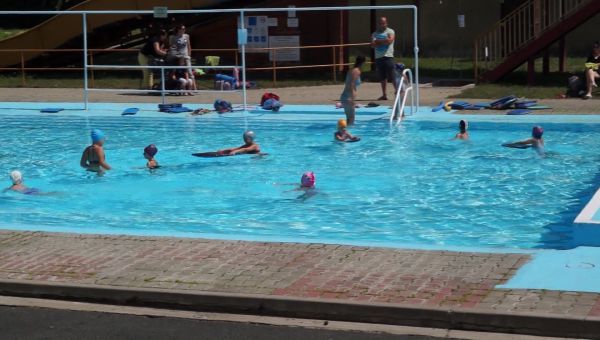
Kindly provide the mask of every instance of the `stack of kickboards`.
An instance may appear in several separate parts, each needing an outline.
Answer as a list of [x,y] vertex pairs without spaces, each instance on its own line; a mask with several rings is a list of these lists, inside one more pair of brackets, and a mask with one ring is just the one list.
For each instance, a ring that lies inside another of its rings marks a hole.
[[184,107],[182,104],[178,103],[174,103],[170,104],[158,104],[158,107],[160,112],[171,113],[175,113],[192,112],[193,110],[187,107]]
[[508,115],[525,115],[530,113],[534,110],[549,109],[551,108],[549,106],[539,105],[537,101],[535,100],[520,99],[513,95],[507,96],[490,103],[478,103],[472,104],[462,101],[453,101],[445,103],[442,102],[437,106],[432,109],[432,112],[436,112],[443,109],[447,111],[454,110],[479,110],[483,109],[502,110],[511,110],[506,113]]

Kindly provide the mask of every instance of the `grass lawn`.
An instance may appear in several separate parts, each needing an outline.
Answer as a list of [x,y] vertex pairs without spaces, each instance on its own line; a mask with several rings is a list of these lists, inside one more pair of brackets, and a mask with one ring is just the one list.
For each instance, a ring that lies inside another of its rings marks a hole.
[[[568,58],[565,73],[560,73],[556,72],[545,75],[537,73],[535,79],[535,86],[526,86],[527,78],[526,66],[522,66],[514,71],[499,82],[492,84],[480,84],[472,88],[466,89],[454,98],[475,98],[490,99],[503,97],[509,95],[514,95],[522,97],[545,99],[552,99],[566,92],[568,78],[573,74],[583,77],[585,58]],[[550,60],[550,69],[555,71],[558,67],[558,62],[555,57]],[[542,70],[542,59],[536,60],[536,70]]]
[[532,87],[520,85],[488,84],[482,84],[474,87],[463,90],[459,95],[453,96],[453,98],[470,98],[495,99],[510,95],[514,95],[518,97],[534,98],[539,99],[552,99],[565,92],[565,87],[551,86]]
[[19,29],[0,29],[0,40],[2,40],[10,37],[19,33],[23,32],[25,30]]

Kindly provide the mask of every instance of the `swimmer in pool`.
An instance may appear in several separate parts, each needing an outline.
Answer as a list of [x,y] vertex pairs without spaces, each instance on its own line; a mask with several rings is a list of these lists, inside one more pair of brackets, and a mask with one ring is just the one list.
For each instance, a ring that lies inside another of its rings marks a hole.
[[535,126],[532,130],[532,138],[521,141],[503,144],[502,146],[514,148],[519,148],[523,149],[528,148],[533,148],[540,154],[544,154],[544,141],[542,136],[544,131],[541,126]]
[[338,130],[334,133],[334,137],[336,141],[347,142],[353,142],[360,141],[360,137],[354,136],[347,131],[347,125],[346,120],[342,119],[340,119],[337,124],[337,128]]
[[296,198],[303,201],[317,194],[316,185],[316,176],[312,171],[308,171],[303,174],[301,178],[300,187],[296,190],[305,192],[301,195]]
[[105,170],[111,170],[110,164],[106,163],[104,150],[103,147],[105,139],[106,139],[104,134],[101,130],[97,129],[93,129],[91,132],[92,145],[88,146],[83,152],[80,162],[80,166],[86,169],[86,170],[101,173]]
[[36,194],[40,193],[38,189],[28,187],[23,184],[23,179],[22,175],[20,171],[15,170],[10,173],[10,177],[12,182],[12,185],[8,188],[4,189],[3,192],[13,191],[16,192],[28,195]]
[[151,144],[144,148],[144,157],[147,161],[146,167],[150,169],[155,169],[159,167],[158,163],[154,158],[158,151],[157,147],[153,144]]
[[467,140],[469,139],[469,134],[467,130],[468,128],[468,124],[466,120],[461,120],[459,123],[459,133],[456,134],[454,139]]
[[260,146],[255,141],[255,133],[252,131],[246,131],[243,135],[243,139],[245,144],[239,147],[235,148],[225,149],[217,151],[216,154],[222,156],[230,156],[242,154],[260,154]]

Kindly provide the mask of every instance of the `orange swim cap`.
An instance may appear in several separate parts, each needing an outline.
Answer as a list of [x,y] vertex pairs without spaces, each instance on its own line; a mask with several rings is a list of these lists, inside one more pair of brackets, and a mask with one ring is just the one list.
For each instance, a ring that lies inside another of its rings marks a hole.
[[338,129],[345,128],[347,127],[347,124],[345,119],[340,119],[339,121],[338,119],[337,125]]

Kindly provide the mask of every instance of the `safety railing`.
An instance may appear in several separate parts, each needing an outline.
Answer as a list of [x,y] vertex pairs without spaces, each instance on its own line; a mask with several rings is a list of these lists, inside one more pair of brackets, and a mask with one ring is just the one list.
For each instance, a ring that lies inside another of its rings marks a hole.
[[[88,15],[115,15],[122,14],[155,15],[160,11],[160,15],[209,14],[236,14],[238,19],[237,42],[240,52],[240,64],[244,111],[247,107],[247,80],[246,75],[247,69],[246,60],[248,31],[245,26],[246,15],[253,13],[288,13],[292,11],[295,13],[308,12],[343,11],[408,10],[412,12],[413,23],[414,59],[416,82],[418,83],[419,76],[418,41],[418,7],[413,5],[382,5],[380,6],[342,6],[320,7],[289,7],[267,8],[205,9],[173,10],[162,11],[146,10],[93,10],[85,11],[81,10],[63,11],[0,11],[0,16],[5,15],[72,15],[81,16],[83,47],[83,97],[84,109],[87,110],[89,101],[88,94],[90,90],[88,72],[91,68],[89,64],[88,45]],[[418,86],[416,90],[417,102],[419,97]],[[137,66],[141,68],[153,68],[150,66]]]
[[481,73],[492,69],[500,64],[510,55],[541,35],[547,30],[559,24],[583,6],[590,2],[600,0],[527,0],[500,21],[493,25],[491,29],[477,36],[474,41],[474,79],[478,80]]
[[[415,105],[415,94],[413,88],[415,85],[413,79],[413,75],[411,69],[408,68],[403,71],[399,81],[397,90],[396,94],[390,115],[390,124],[393,124],[393,121],[396,120],[396,125],[400,124],[402,118],[405,114],[406,103],[409,95],[411,96],[410,111],[409,115],[413,115],[418,108],[418,104]],[[406,82],[406,88],[404,86]]]
[[[305,46],[289,47],[247,48],[247,52],[267,52],[271,53],[271,61],[269,66],[253,67],[247,67],[246,71],[263,71],[272,73],[272,83],[273,87],[277,87],[278,71],[305,69],[331,69],[333,83],[338,81],[338,74],[342,67],[350,65],[350,63],[343,63],[340,57],[343,49],[351,47],[363,47],[370,46],[370,43],[348,43],[346,44],[310,45]],[[38,53],[82,53],[84,49],[0,49],[0,53],[20,53],[20,65],[13,67],[0,67],[0,71],[12,71],[19,72],[21,76],[21,86],[27,86],[27,72],[34,71],[83,71],[83,67],[30,67],[26,65],[25,54],[33,52]],[[301,50],[308,49],[331,49],[332,62],[327,64],[297,65],[289,65],[289,62],[283,65],[277,59],[278,52],[293,49]],[[93,68],[94,64],[94,57],[100,54],[115,53],[138,53],[140,49],[122,49],[115,48],[111,49],[88,49],[88,56],[89,60],[88,65],[90,69],[90,84],[92,88],[94,87],[95,75]],[[202,49],[191,49],[192,55],[202,53],[206,55],[213,54],[223,54],[230,55],[238,66],[240,57],[238,48],[226,48],[214,49],[204,48]],[[120,69],[115,68],[114,70],[127,70],[132,68]],[[212,69],[217,69],[220,67],[209,67]]]
[[[167,93],[193,93],[214,92],[214,90],[185,90],[167,89],[166,86],[167,79],[165,71],[166,70],[194,68],[207,69],[228,69],[232,70],[240,67],[238,66],[174,66],[160,65],[156,66],[152,65],[145,66],[135,65],[88,65],[88,69],[120,70],[141,70],[145,69],[154,70],[160,70],[160,89],[155,90],[153,89],[112,89],[88,88],[88,91],[105,92],[123,92],[132,93],[136,92],[145,93],[157,93],[161,95],[161,99],[163,104],[165,103],[165,97]],[[220,92],[242,92],[237,90],[226,90]]]

